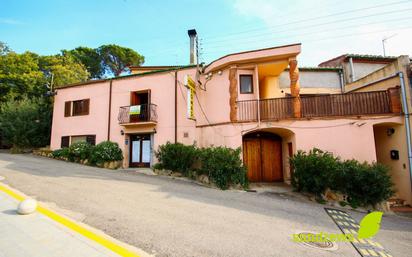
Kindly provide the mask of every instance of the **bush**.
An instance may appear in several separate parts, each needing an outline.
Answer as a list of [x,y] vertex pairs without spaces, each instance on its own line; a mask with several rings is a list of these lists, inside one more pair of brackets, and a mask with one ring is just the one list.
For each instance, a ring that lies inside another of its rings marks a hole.
[[320,196],[328,188],[346,195],[349,203],[353,207],[375,205],[390,198],[394,193],[388,167],[377,163],[369,164],[365,162],[361,163],[355,160],[349,160],[343,161],[329,153],[317,149],[313,149],[308,153],[300,151],[289,160],[294,169],[292,180],[292,184],[297,191],[309,192]]
[[68,149],[68,159],[71,161],[77,161],[89,159],[92,150],[92,146],[89,143],[82,141],[78,142],[76,142],[70,145]]
[[298,191],[308,192],[319,196],[330,186],[331,182],[331,174],[335,174],[338,167],[338,159],[331,154],[315,148],[307,153],[302,151],[298,151],[294,156],[290,158],[290,164],[294,167],[294,171],[291,182],[293,187]]
[[370,205],[374,206],[379,203],[388,199],[392,196],[394,192],[392,188],[393,184],[390,176],[388,167],[378,163],[373,163],[372,165],[365,163],[360,163],[355,160],[349,160],[342,163],[341,164],[340,174],[338,178],[340,183],[335,190],[347,195],[349,204],[353,207],[364,206]]
[[105,141],[100,143],[93,147],[89,159],[90,163],[94,164],[101,164],[105,162],[118,161],[119,161],[123,160],[123,156],[122,151],[119,147],[117,143],[109,141]]
[[199,173],[208,175],[211,180],[215,185],[221,189],[227,189],[231,185],[236,185],[240,184],[244,188],[248,188],[248,183],[246,169],[243,165],[240,156],[241,148],[233,149],[225,147],[210,147],[208,148],[202,148],[200,152],[201,167]]
[[155,155],[159,162],[162,168],[174,171],[181,172],[184,176],[188,175],[189,170],[191,170],[196,160],[197,160],[198,150],[195,145],[186,145],[179,143],[173,143],[168,142],[164,145],[160,145],[158,151],[155,151]]
[[169,142],[164,145],[159,146],[159,150],[154,153],[159,162],[153,168],[160,169],[165,169],[173,171],[180,172],[185,176],[191,178],[195,178],[199,175],[204,174],[218,187],[222,189],[226,189],[231,185],[240,185],[244,188],[248,188],[248,183],[246,169],[243,165],[240,158],[241,148],[233,149],[225,147],[211,147],[198,149],[195,145],[186,145],[179,143],[173,144]]
[[51,154],[52,158],[61,159],[68,159],[69,153],[69,152],[68,148],[61,148],[63,149],[58,149],[53,151]]

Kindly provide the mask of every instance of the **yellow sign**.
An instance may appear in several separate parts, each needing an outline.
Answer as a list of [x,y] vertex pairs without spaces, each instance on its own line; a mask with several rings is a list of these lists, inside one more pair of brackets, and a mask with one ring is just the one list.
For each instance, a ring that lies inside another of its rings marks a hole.
[[184,83],[186,87],[190,89],[195,91],[196,84],[194,80],[188,75],[185,75],[184,79]]
[[189,119],[195,119],[194,112],[194,94],[196,93],[195,88],[196,88],[196,84],[192,78],[188,75],[185,75],[184,82],[184,84],[187,88],[187,115]]

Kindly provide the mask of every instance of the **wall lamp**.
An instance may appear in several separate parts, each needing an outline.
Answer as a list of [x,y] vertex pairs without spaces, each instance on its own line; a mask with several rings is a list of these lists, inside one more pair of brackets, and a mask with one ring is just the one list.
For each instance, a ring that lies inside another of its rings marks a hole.
[[390,136],[394,134],[395,133],[395,129],[393,128],[388,128],[386,132],[388,136]]

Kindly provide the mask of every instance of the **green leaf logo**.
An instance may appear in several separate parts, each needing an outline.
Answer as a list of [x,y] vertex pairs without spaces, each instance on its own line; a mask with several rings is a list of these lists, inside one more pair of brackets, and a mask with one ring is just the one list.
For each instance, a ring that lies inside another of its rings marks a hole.
[[377,234],[380,228],[380,224],[382,217],[383,213],[381,212],[372,212],[368,214],[361,220],[360,225],[360,227],[358,231],[358,237],[359,239],[363,239],[372,237]]

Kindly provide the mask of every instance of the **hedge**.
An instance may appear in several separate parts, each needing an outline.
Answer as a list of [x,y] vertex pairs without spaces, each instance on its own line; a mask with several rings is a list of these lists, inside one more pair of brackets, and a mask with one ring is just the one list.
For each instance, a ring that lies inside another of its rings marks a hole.
[[194,145],[186,145],[179,143],[171,143],[169,142],[164,145],[161,145],[155,153],[159,163],[155,165],[155,169],[164,169],[182,173],[182,175],[192,178],[201,175],[207,175],[211,182],[221,189],[226,189],[233,185],[239,185],[244,188],[248,188],[248,183],[246,169],[243,165],[240,156],[241,150],[224,147],[215,147],[199,148]]
[[104,163],[123,160],[123,156],[122,151],[119,147],[117,143],[109,141],[105,141],[100,143],[95,146],[93,146],[86,142],[78,142],[74,143],[67,148],[58,149],[52,152],[51,155],[52,158],[60,159],[75,162],[87,162],[88,164],[101,166]]
[[344,161],[330,153],[314,148],[308,152],[300,151],[290,158],[290,164],[295,168],[292,177],[292,185],[298,191],[312,193],[319,196],[325,193],[326,189],[330,189],[341,193],[347,196],[348,203],[353,207],[372,205],[373,206],[390,198],[394,192],[392,188],[393,186],[389,172],[389,168],[382,164],[376,163],[369,164],[365,162],[361,163],[356,160],[348,160]]

